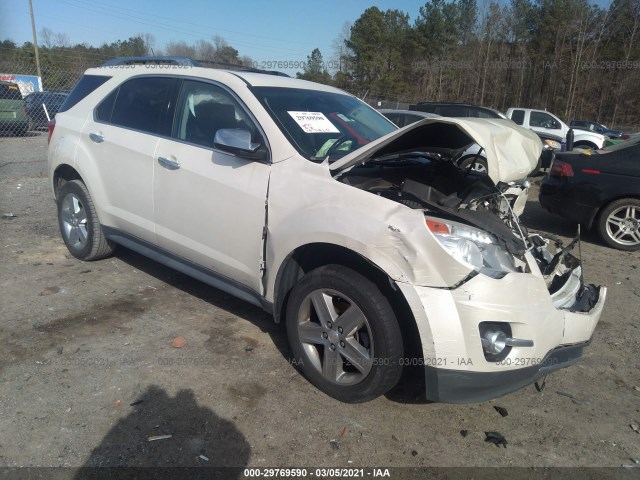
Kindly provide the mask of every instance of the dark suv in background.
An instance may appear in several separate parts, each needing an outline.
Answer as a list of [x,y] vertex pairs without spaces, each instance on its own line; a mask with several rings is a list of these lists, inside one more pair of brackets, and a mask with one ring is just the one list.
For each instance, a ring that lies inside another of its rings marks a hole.
[[582,130],[587,130],[599,133],[608,137],[612,139],[617,139],[622,138],[623,132],[619,130],[615,130],[609,129],[605,126],[599,123],[593,121],[575,120],[570,121],[570,127]]
[[460,103],[430,102],[418,102],[417,104],[409,106],[409,110],[414,110],[437,114],[441,116],[462,118],[466,117],[481,118],[508,118],[503,114],[496,110],[489,108],[475,105]]
[[[33,92],[25,97],[25,111],[29,118],[29,129],[43,127],[47,127],[49,119],[53,118],[69,94],[66,92]],[[46,114],[43,105],[46,105],[47,112]]]

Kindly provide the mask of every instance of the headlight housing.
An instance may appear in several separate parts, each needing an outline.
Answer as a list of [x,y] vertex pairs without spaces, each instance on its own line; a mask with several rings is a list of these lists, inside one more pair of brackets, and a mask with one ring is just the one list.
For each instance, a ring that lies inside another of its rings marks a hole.
[[459,262],[478,272],[494,278],[503,278],[508,272],[517,272],[513,257],[499,244],[494,236],[482,230],[458,223],[434,218],[426,218],[427,226],[435,238],[446,251]]
[[555,150],[560,150],[562,145],[561,144],[560,142],[555,141],[551,139],[546,139],[545,141],[544,139],[544,144],[549,147]]

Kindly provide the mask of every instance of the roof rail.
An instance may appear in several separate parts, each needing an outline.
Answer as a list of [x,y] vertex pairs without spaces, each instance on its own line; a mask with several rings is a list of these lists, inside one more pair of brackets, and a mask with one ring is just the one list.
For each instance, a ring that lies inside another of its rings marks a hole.
[[283,72],[267,70],[259,69],[238,64],[231,63],[227,62],[222,62],[210,60],[204,60],[200,59],[195,61],[202,66],[210,66],[214,68],[221,68],[238,71],[260,73],[278,76],[289,77],[289,75]]
[[174,56],[142,56],[138,57],[120,57],[109,60],[100,65],[104,67],[110,66],[127,65],[165,65],[188,66],[200,66],[199,62],[188,57]]

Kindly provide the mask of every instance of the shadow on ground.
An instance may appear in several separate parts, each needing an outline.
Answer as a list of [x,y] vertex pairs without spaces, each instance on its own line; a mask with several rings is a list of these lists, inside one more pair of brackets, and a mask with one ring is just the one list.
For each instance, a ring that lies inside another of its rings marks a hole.
[[102,478],[130,478],[131,472],[123,467],[138,469],[142,478],[150,478],[148,473],[158,473],[160,478],[175,478],[166,471],[171,466],[174,473],[181,472],[180,478],[214,478],[214,472],[210,469],[221,469],[224,478],[238,478],[248,463],[251,451],[249,443],[232,422],[221,418],[208,408],[199,406],[191,390],[182,390],[172,398],[162,388],[152,385],[130,407],[131,413],[116,424],[107,434],[99,445],[93,449],[87,461],[76,473],[74,479],[79,480]]

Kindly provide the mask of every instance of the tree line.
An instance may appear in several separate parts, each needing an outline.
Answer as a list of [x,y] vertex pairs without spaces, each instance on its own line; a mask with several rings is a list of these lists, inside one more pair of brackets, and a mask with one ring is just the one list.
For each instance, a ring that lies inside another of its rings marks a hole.
[[614,0],[609,7],[603,8],[583,0],[509,0],[508,4],[491,0],[481,6],[474,0],[429,0],[420,10],[417,18],[412,22],[407,14],[399,10],[382,11],[376,7],[368,8],[348,29],[338,45],[339,70],[332,78],[333,83],[358,95],[411,103],[417,101],[442,101],[474,103],[504,111],[510,107],[544,108],[568,120],[581,118],[638,129],[640,123],[640,0]]

